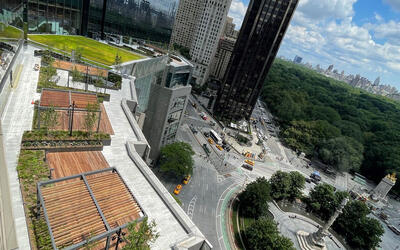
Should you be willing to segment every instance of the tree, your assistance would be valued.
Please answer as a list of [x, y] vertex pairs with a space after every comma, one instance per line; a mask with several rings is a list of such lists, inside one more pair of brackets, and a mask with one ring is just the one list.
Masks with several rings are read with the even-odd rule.
[[325, 221], [329, 219], [337, 209], [344, 198], [348, 197], [348, 193], [343, 191], [339, 191], [335, 193], [334, 187], [328, 184], [324, 183], [316, 186], [310, 193], [310, 196], [307, 202], [308, 208], [310, 210], [320, 217]]
[[246, 237], [248, 245], [246, 246], [250, 249], [257, 250], [295, 250], [293, 242], [289, 239], [280, 235], [276, 225], [274, 221], [270, 219], [266, 218], [262, 218], [257, 220], [248, 227], [245, 232]]
[[150, 223], [148, 223], [148, 219], [146, 216], [143, 221], [139, 223], [135, 221], [127, 226], [128, 232], [126, 236], [124, 236], [124, 240], [127, 244], [121, 249], [126, 250], [145, 250], [150, 249], [150, 244], [154, 242], [159, 237], [159, 233], [157, 233], [156, 228], [156, 224], [154, 220]]
[[58, 118], [59, 116], [54, 107], [55, 106], [50, 106], [44, 111], [43, 112], [42, 120], [44, 125], [46, 129], [46, 134], [48, 134], [48, 131], [55, 128], [58, 124]]
[[289, 173], [281, 171], [276, 171], [272, 176], [269, 181], [271, 186], [271, 194], [274, 199], [280, 200], [288, 198], [291, 186], [291, 181]]
[[97, 103], [92, 104], [88, 103], [86, 107], [86, 111], [87, 109], [84, 119], [84, 126], [87, 132], [88, 136], [90, 135], [98, 118], [99, 104]]
[[192, 174], [194, 161], [193, 162], [192, 156], [194, 152], [189, 144], [182, 142], [176, 142], [162, 147], [159, 160], [160, 162], [160, 168], [162, 172], [166, 172], [171, 174], [179, 178], [186, 176], [184, 175]]
[[54, 58], [52, 57], [52, 53], [50, 49], [48, 49], [44, 51], [42, 57], [42, 62], [47, 65], [52, 65], [53, 61], [54, 63]]
[[115, 55], [114, 65], [116, 66], [116, 70], [119, 71], [121, 67], [122, 59], [121, 55], [120, 57], [117, 51], [116, 57]]
[[379, 222], [375, 219], [367, 217], [370, 211], [366, 204], [360, 201], [352, 201], [347, 204], [343, 210], [343, 213], [338, 217], [333, 226], [334, 229], [345, 238], [347, 243], [352, 247], [356, 249], [374, 249], [379, 246], [381, 239], [380, 239], [384, 232], [383, 228]]
[[72, 71], [71, 73], [72, 79], [73, 82], [77, 81], [81, 81], [83, 77], [81, 73], [79, 71], [76, 66], [75, 66]]
[[289, 200], [293, 200], [297, 198], [301, 197], [302, 193], [302, 189], [306, 188], [305, 187], [305, 178], [303, 175], [296, 171], [293, 171], [289, 173], [291, 183], [290, 184], [290, 188], [288, 194]]
[[267, 202], [272, 200], [270, 194], [271, 190], [270, 185], [267, 180], [263, 177], [257, 178], [257, 180], [247, 185], [245, 190], [239, 194], [240, 206], [241, 212], [242, 210], [243, 215], [250, 217], [257, 218], [266, 215], [268, 210], [268, 204]]

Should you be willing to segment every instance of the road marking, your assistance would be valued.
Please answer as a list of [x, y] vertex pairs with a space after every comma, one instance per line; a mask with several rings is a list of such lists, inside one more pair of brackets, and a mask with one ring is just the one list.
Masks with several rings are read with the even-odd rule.
[[192, 219], [195, 205], [197, 198], [196, 194], [191, 200], [188, 206], [188, 209], [187, 213], [190, 218], [191, 219]]

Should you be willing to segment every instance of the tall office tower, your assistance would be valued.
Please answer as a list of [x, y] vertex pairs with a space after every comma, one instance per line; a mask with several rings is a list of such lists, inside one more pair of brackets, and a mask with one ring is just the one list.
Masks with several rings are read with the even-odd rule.
[[228, 16], [226, 21], [224, 29], [224, 34], [222, 34], [226, 37], [234, 37], [235, 31], [234, 33], [235, 29], [235, 24], [233, 22], [233, 18]]
[[224, 37], [220, 39], [216, 53], [211, 66], [210, 75], [215, 78], [222, 81], [229, 63], [236, 41], [236, 39], [231, 37]]
[[256, 103], [262, 87], [280, 46], [282, 40], [298, 3], [298, 0], [252, 0], [250, 3], [236, 43], [235, 48], [233, 53], [214, 107], [214, 112], [222, 118], [228, 120], [234, 120], [249, 119]]
[[219, 39], [222, 36], [227, 15], [232, 0], [180, 0], [174, 27], [172, 34], [171, 44], [176, 44], [190, 49], [191, 62], [193, 63], [194, 67], [193, 78], [196, 79], [196, 83], [201, 85], [208, 79], [210, 65], [216, 51]]

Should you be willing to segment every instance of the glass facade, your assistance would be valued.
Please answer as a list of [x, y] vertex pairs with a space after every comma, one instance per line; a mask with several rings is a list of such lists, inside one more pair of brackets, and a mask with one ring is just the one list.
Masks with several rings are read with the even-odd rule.
[[223, 84], [218, 94], [217, 100], [214, 109], [215, 113], [227, 120], [233, 120], [238, 121], [242, 119], [249, 119], [256, 103], [266, 77], [278, 51], [282, 40], [299, 0], [283, 0], [279, 1], [271, 0], [266, 1], [251, 1], [249, 6], [225, 75]]
[[82, 18], [83, 2], [86, 0], [28, 0], [28, 29], [29, 33], [44, 33], [64, 35], [77, 35], [82, 33]]
[[[91, 0], [90, 3], [89, 12], [88, 35], [94, 38], [101, 36], [101, 27], [103, 21], [104, 23], [104, 32], [108, 34], [114, 34], [161, 42], [165, 43], [169, 43], [176, 10], [178, 4], [178, 0]], [[102, 20], [104, 5], [106, 8], [104, 15], [104, 20]]]

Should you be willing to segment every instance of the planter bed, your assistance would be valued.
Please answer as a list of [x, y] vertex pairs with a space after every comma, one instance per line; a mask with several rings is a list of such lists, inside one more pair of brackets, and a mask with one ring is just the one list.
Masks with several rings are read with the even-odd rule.
[[104, 141], [106, 146], [107, 142], [112, 140], [109, 134], [101, 133], [93, 133], [89, 136], [87, 136], [86, 132], [77, 131], [73, 131], [72, 136], [69, 136], [69, 131], [50, 131], [48, 135], [46, 135], [46, 132], [42, 130], [35, 130], [31, 131], [25, 131], [22, 138], [22, 142], [45, 141]]
[[89, 148], [96, 148], [96, 150], [100, 148], [102, 149], [103, 145], [102, 141], [98, 140], [43, 140], [41, 141], [23, 141], [21, 147], [22, 149], [31, 150], [39, 150], [60, 149], [70, 149], [83, 148], [89, 150], [91, 149]]

